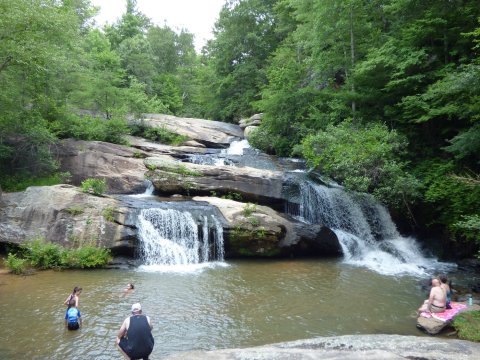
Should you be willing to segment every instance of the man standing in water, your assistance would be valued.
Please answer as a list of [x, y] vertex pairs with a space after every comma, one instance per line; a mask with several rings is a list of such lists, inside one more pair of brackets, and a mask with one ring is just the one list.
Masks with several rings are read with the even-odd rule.
[[147, 360], [153, 349], [154, 343], [154, 339], [151, 331], [153, 327], [150, 319], [148, 316], [142, 315], [141, 303], [136, 303], [132, 305], [132, 316], [125, 319], [117, 335], [116, 343], [123, 355], [128, 359], [140, 359]]

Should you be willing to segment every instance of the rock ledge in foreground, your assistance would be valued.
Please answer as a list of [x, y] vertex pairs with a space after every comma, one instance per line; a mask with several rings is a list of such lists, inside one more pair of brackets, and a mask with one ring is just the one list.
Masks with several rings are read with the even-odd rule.
[[178, 360], [182, 359], [199, 360], [288, 360], [294, 359], [299, 360], [326, 359], [334, 360], [349, 359], [382, 360], [397, 359], [453, 360], [480, 359], [480, 344], [459, 340], [449, 340], [425, 337], [393, 335], [347, 335], [335, 337], [324, 337], [276, 344], [258, 347], [241, 349], [232, 349], [209, 351], [196, 351], [178, 354], [164, 358], [164, 360]]

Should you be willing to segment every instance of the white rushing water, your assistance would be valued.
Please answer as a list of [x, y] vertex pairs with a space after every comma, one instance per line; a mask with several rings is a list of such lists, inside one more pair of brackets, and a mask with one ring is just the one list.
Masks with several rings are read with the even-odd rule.
[[221, 225], [213, 215], [202, 215], [200, 233], [197, 223], [189, 212], [170, 209], [151, 208], [141, 210], [137, 221], [140, 243], [140, 257], [144, 265], [142, 269], [147, 270], [158, 270], [171, 269], [171, 266], [186, 267], [190, 269], [195, 269], [212, 265], [208, 262], [217, 261], [222, 262], [224, 258], [224, 249], [223, 230]]
[[248, 141], [249, 140], [244, 139], [242, 140], [234, 141], [230, 144], [229, 148], [222, 150], [221, 154], [234, 155], [242, 155], [244, 154], [244, 150], [249, 148], [251, 147]]
[[391, 275], [403, 274], [422, 275], [430, 269], [440, 266], [447, 266], [447, 264], [440, 264], [434, 259], [425, 257], [414, 238], [407, 238], [400, 235], [386, 208], [366, 195], [348, 193], [339, 187], [332, 188], [309, 181], [303, 181], [300, 186], [300, 204], [299, 215], [305, 222], [325, 225], [334, 231], [341, 245], [344, 256], [344, 263], [359, 266], [364, 266], [382, 274]]
[[141, 198], [148, 197], [152, 196], [155, 189], [153, 184], [151, 181], [147, 180], [145, 180], [146, 186], [144, 193], [128, 195], [135, 198]]

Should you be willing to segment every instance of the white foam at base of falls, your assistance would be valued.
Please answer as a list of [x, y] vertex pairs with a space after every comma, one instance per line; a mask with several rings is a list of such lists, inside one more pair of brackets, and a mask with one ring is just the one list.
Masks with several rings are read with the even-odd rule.
[[200, 273], [209, 269], [226, 268], [231, 266], [225, 262], [217, 261], [211, 261], [213, 262], [208, 262], [196, 264], [176, 265], [143, 265], [139, 266], [136, 270], [142, 272], [167, 273], [189, 274], [188, 275]]
[[452, 264], [438, 262], [435, 258], [426, 258], [414, 238], [401, 237], [386, 208], [371, 198], [361, 194], [349, 194], [340, 187], [332, 188], [309, 181], [303, 181], [300, 185], [300, 210], [299, 218], [306, 222], [325, 225], [334, 231], [337, 236], [344, 255], [344, 263], [357, 266], [362, 266], [385, 275], [397, 275], [408, 274], [418, 276], [425, 275], [429, 270], [452, 267]]

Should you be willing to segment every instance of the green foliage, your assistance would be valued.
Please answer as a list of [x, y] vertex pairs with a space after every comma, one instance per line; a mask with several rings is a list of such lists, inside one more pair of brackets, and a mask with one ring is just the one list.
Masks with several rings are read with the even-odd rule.
[[17, 274], [25, 273], [29, 266], [39, 269], [72, 268], [92, 268], [101, 267], [107, 265], [112, 259], [109, 249], [100, 248], [90, 245], [84, 246], [74, 249], [68, 249], [56, 244], [46, 242], [44, 238], [38, 237], [21, 245], [17, 253], [9, 253], [6, 264], [11, 271]]
[[236, 192], [229, 192], [226, 194], [221, 196], [221, 198], [230, 200], [241, 201], [243, 200], [243, 198], [241, 194]]
[[66, 208], [65, 210], [66, 212], [73, 216], [75, 216], [80, 215], [84, 213], [84, 208], [83, 208], [79, 206], [73, 206], [69, 208]]
[[405, 165], [401, 162], [399, 157], [406, 146], [404, 139], [394, 131], [389, 131], [385, 125], [377, 124], [364, 128], [358, 128], [349, 121], [345, 121], [337, 126], [328, 126], [326, 130], [307, 137], [303, 143], [303, 149], [304, 155], [310, 165], [317, 168], [324, 174], [340, 182], [348, 188], [355, 191], [372, 193], [380, 200], [388, 204], [397, 206], [401, 204], [408, 205], [407, 198], [414, 198], [418, 196], [418, 182], [404, 170]]
[[153, 171], [159, 168], [155, 165], [153, 164], [146, 164], [146, 168], [151, 171]]
[[279, 135], [273, 134], [268, 131], [265, 126], [260, 126], [250, 132], [249, 137], [249, 143], [254, 147], [265, 152], [270, 153], [274, 153], [279, 151], [275, 146], [281, 138]]
[[8, 253], [7, 259], [5, 264], [10, 271], [18, 275], [26, 273], [27, 267], [27, 260], [18, 257], [14, 254], [10, 253]]
[[48, 176], [43, 176], [33, 177], [28, 175], [6, 176], [0, 177], [0, 187], [6, 192], [15, 192], [22, 191], [31, 186], [50, 186], [69, 182], [71, 176], [69, 172], [58, 172]]
[[480, 311], [468, 311], [460, 314], [455, 317], [452, 324], [457, 331], [458, 336], [460, 339], [477, 342], [480, 342]]
[[[425, 201], [430, 204], [432, 209], [428, 219], [425, 220], [435, 224], [441, 224], [446, 226], [451, 230], [455, 229], [456, 235], [461, 235], [468, 236], [469, 231], [463, 232], [461, 224], [465, 220], [464, 216], [473, 216], [480, 213], [480, 186], [474, 182], [465, 181], [461, 178], [454, 175], [457, 170], [454, 161], [424, 161], [414, 170], [422, 179], [425, 197]], [[458, 223], [460, 226], [454, 225]]]
[[178, 134], [164, 127], [149, 127], [142, 124], [132, 126], [132, 135], [147, 138], [147, 139], [165, 144], [177, 146], [188, 140], [188, 137], [183, 135]]
[[107, 188], [106, 180], [104, 179], [93, 178], [89, 178], [83, 181], [82, 180], [81, 187], [83, 192], [86, 193], [90, 193], [98, 196], [103, 194], [106, 192]]
[[160, 99], [167, 109], [167, 113], [171, 113], [176, 114], [182, 109], [183, 105], [182, 96], [182, 92], [178, 82], [179, 82], [178, 77], [172, 74], [160, 74], [153, 78], [153, 91], [156, 95]]
[[147, 157], [148, 156], [144, 153], [140, 151], [135, 150], [133, 154], [133, 157], [136, 158], [143, 159]]
[[258, 227], [260, 223], [260, 221], [257, 217], [251, 216], [249, 216], [248, 219], [249, 223], [254, 227]]
[[[452, 224], [452, 228], [454, 232], [462, 236], [466, 239], [471, 241], [475, 241], [480, 246], [480, 215], [475, 214], [473, 215], [466, 215], [461, 218], [463, 219]], [[477, 254], [477, 257], [480, 258], [480, 250]]]
[[269, 0], [247, 0], [227, 3], [223, 8], [215, 25], [215, 39], [209, 42], [206, 48], [206, 59], [214, 74], [207, 85], [205, 92], [215, 94], [210, 105], [213, 118], [233, 122], [231, 121], [253, 113], [252, 101], [259, 100], [259, 88], [265, 81], [265, 69], [268, 57], [278, 44], [281, 39], [280, 34], [275, 32], [274, 6], [277, 1]]
[[46, 243], [43, 238], [37, 238], [21, 246], [24, 256], [33, 267], [41, 269], [49, 269], [57, 267], [61, 267], [62, 263], [62, 254], [63, 250], [61, 246], [51, 243]]
[[172, 169], [169, 169], [169, 171], [177, 173], [183, 176], [198, 177], [203, 176], [202, 172], [196, 170], [190, 169], [185, 165], [181, 164], [177, 167]]
[[102, 267], [108, 264], [112, 259], [110, 251], [107, 249], [87, 245], [76, 249], [71, 249], [63, 251], [62, 262], [63, 267], [70, 268], [95, 268]]
[[247, 218], [251, 216], [256, 210], [257, 208], [256, 204], [248, 203], [244, 206], [244, 207], [242, 211], [243, 216]]
[[125, 135], [129, 134], [129, 128], [125, 120], [117, 118], [106, 119], [97, 117], [87, 116], [78, 116], [73, 114], [69, 114], [51, 123], [49, 126], [52, 132], [60, 138], [73, 138], [88, 141], [101, 141], [119, 144], [126, 144]]
[[115, 222], [115, 218], [114, 213], [115, 209], [114, 208], [109, 206], [109, 207], [104, 208], [102, 211], [102, 215], [106, 220], [111, 222]]

